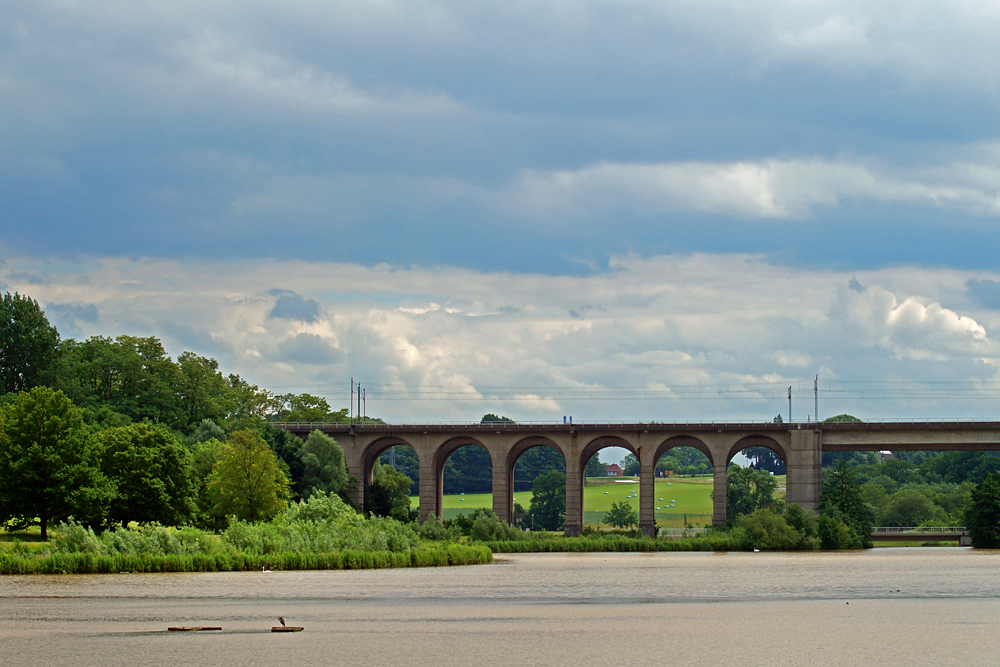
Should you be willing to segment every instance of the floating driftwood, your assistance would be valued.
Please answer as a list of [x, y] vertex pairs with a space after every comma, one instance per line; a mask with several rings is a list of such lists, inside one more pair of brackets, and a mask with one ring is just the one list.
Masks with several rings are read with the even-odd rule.
[[303, 630], [303, 627], [285, 626], [272, 626], [271, 631], [274, 632], [299, 632]]
[[222, 626], [177, 626], [175, 627], [168, 627], [168, 631], [173, 632], [207, 631], [222, 631]]

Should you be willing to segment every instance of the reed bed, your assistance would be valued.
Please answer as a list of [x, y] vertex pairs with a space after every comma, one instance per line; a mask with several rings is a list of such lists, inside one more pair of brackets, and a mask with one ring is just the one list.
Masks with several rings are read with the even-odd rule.
[[446, 544], [442, 545], [428, 545], [406, 552], [372, 551], [347, 551], [323, 553], [287, 552], [266, 555], [237, 552], [224, 552], [204, 554], [150, 554], [50, 553], [46, 555], [30, 556], [0, 552], [0, 574], [8, 575], [25, 574], [84, 574], [174, 572], [212, 572], [268, 570], [337, 570], [424, 567], [487, 564], [493, 562], [492, 551], [485, 545]]

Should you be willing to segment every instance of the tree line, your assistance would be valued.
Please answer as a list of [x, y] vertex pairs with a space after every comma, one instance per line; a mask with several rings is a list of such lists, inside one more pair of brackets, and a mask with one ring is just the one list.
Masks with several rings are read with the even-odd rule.
[[[333, 493], [347, 500], [359, 482], [348, 474], [342, 450], [334, 440], [316, 431], [304, 441], [275, 426], [276, 421], [347, 422], [347, 409], [333, 410], [325, 398], [304, 394], [274, 394], [233, 374], [223, 375], [216, 361], [187, 351], [172, 359], [157, 338], [122, 335], [114, 338], [97, 336], [81, 341], [62, 338], [33, 298], [5, 292], [0, 300], [0, 525], [14, 531], [37, 525], [45, 537], [49, 525], [73, 517], [87, 526], [104, 527], [131, 522], [198, 525], [218, 530], [230, 516], [249, 521], [267, 520], [283, 510], [291, 500], [306, 499], [318, 492]], [[404, 476], [377, 470], [371, 493], [371, 512], [410, 517], [401, 507], [410, 483]]]

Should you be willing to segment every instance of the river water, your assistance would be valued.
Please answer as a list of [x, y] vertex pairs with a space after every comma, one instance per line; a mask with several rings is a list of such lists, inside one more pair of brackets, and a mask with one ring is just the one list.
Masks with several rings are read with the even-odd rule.
[[[1000, 661], [1000, 552], [953, 548], [901, 548], [829, 553], [502, 554], [489, 566], [371, 571], [101, 575], [0, 577], [0, 665], [413, 665], [869, 665], [874, 664], [993, 665]], [[222, 633], [167, 633], [169, 625], [220, 625]], [[292, 634], [270, 633], [279, 616], [306, 630]]]

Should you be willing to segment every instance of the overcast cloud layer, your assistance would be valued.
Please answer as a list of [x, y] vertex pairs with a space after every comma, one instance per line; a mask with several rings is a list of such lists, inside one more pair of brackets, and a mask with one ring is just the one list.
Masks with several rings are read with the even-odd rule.
[[9, 287], [37, 295], [62, 333], [82, 337], [109, 332], [160, 336], [171, 353], [190, 350], [219, 359], [223, 367], [279, 392], [304, 391], [329, 396], [336, 405], [347, 405], [351, 376], [368, 388], [370, 412], [395, 420], [474, 420], [489, 410], [524, 420], [556, 420], [572, 414], [579, 420], [669, 419], [769, 419], [780, 412], [787, 417], [787, 387], [793, 387], [793, 419], [814, 414], [813, 376], [820, 375], [821, 417], [848, 411], [867, 417], [980, 417], [990, 414], [999, 394], [1000, 347], [990, 333], [1000, 326], [1000, 283], [995, 276], [955, 270], [891, 269], [850, 274], [779, 267], [750, 255], [693, 255], [654, 258], [612, 257], [609, 270], [589, 276], [489, 273], [457, 268], [428, 269], [269, 260], [251, 262], [95, 259], [75, 266], [7, 263], [0, 276]]
[[[531, 418], [767, 418], [787, 409], [787, 385], [802, 393], [800, 418], [811, 411], [811, 377], [831, 382], [828, 398], [870, 416], [990, 416], [996, 379], [1000, 190], [1000, 3], [727, 2], [394, 2], [86, 2], [37, 0], [0, 6], [0, 283], [39, 298], [65, 338], [124, 333], [162, 336], [173, 354], [188, 349], [219, 358], [223, 368], [275, 389], [329, 394], [338, 406], [352, 375], [371, 385], [402, 386], [395, 402], [386, 388], [376, 414], [402, 419], [475, 419], [487, 408]], [[860, 399], [860, 382], [916, 384], [910, 397]], [[691, 385], [722, 392], [763, 382], [768, 396], [679, 396]], [[654, 398], [599, 392], [625, 386], [652, 388]], [[982, 391], [976, 401], [953, 395], [959, 383]], [[447, 387], [448, 400], [429, 400], [433, 387]]]

